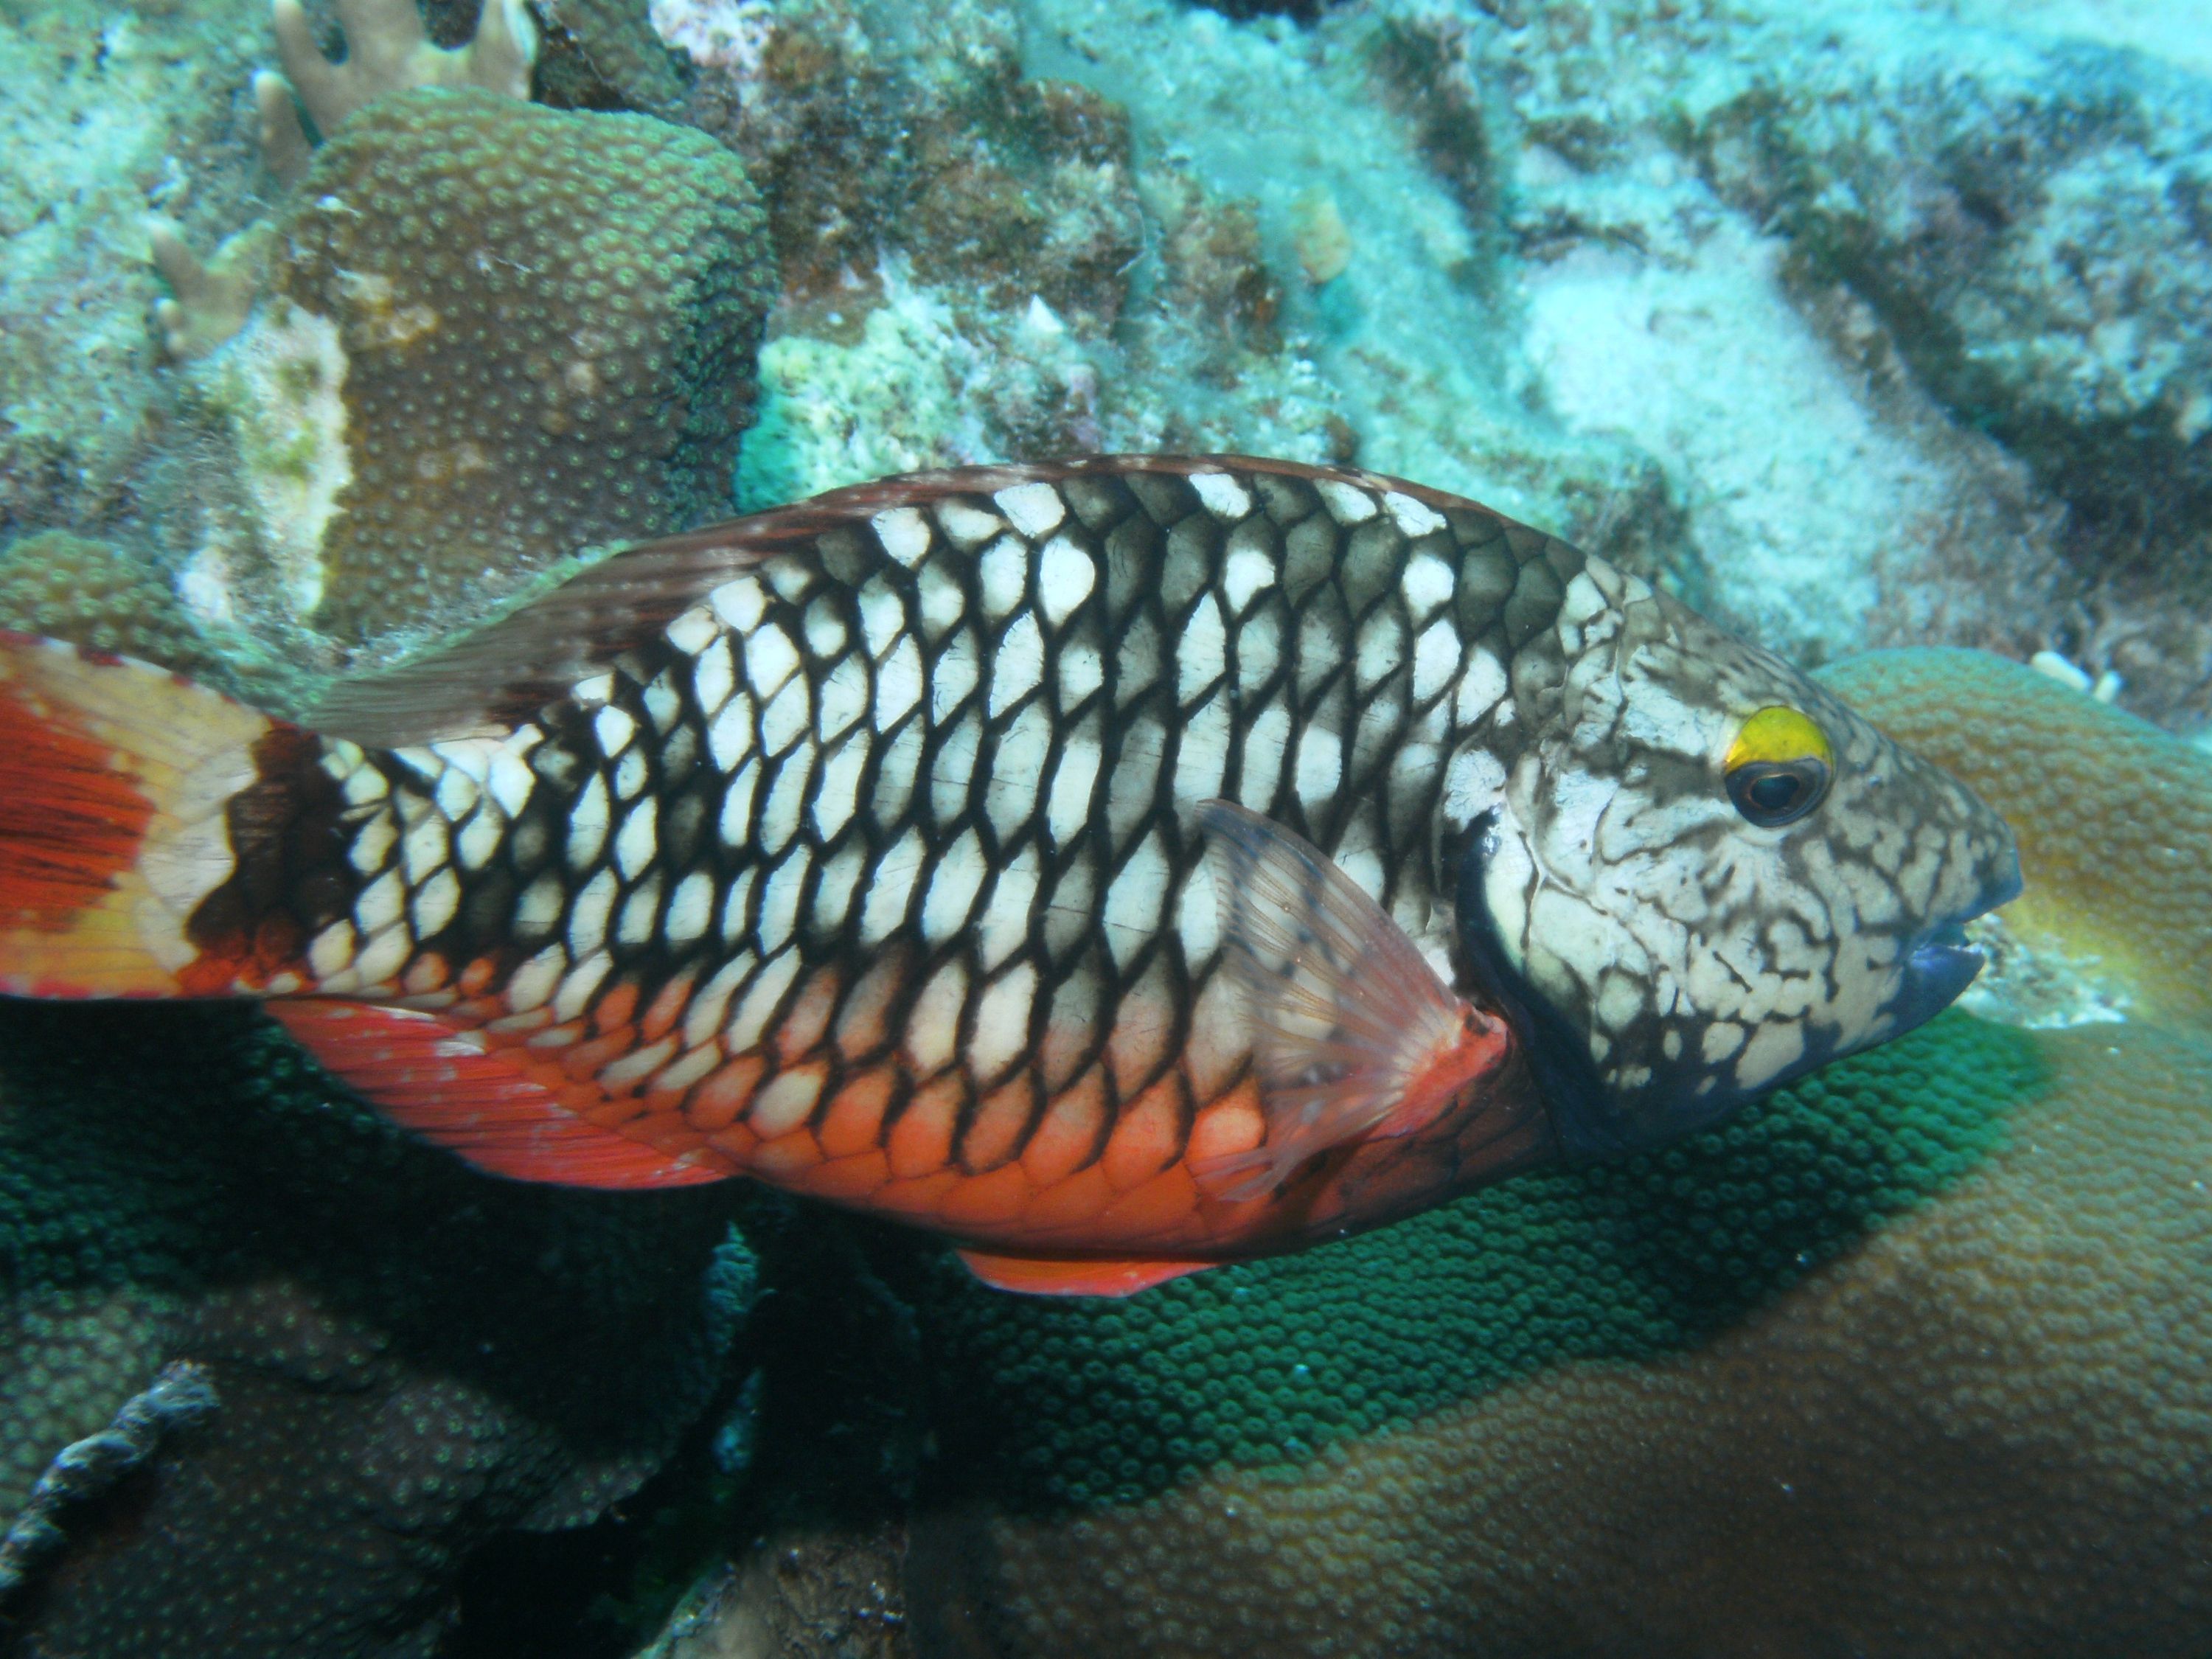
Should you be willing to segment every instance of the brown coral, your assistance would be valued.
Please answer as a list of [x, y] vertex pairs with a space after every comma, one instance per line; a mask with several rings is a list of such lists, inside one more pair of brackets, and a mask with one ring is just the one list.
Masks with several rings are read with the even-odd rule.
[[24, 538], [0, 550], [0, 627], [43, 634], [106, 650], [125, 652], [185, 672], [205, 672], [216, 666], [216, 657], [170, 587], [144, 560], [122, 549], [58, 530]]
[[2201, 1431], [2212, 1346], [2212, 1207], [2197, 1176], [2212, 1157], [2202, 1042], [2136, 1029], [2044, 1037], [2058, 1084], [2015, 1118], [2010, 1147], [1979, 1173], [1743, 1328], [1675, 1362], [1577, 1365], [1325, 1455], [1295, 1474], [1219, 1473], [1140, 1504], [1042, 1519], [939, 1520], [909, 1563], [909, 1589], [937, 1586], [919, 1646], [924, 1655], [1151, 1656], [1162, 1659], [1389, 1653], [1398, 1656], [1850, 1653], [2195, 1654], [2212, 1601], [2212, 1520], [2203, 1504]]
[[538, 100], [560, 108], [625, 109], [677, 119], [687, 90], [675, 59], [651, 25], [645, 0], [538, 0], [537, 9], [545, 26], [542, 50], [532, 82]]
[[747, 1292], [745, 1263], [726, 1247], [717, 1194], [640, 1205], [488, 1181], [395, 1132], [338, 1092], [259, 1019], [235, 1010], [0, 1006], [0, 1279], [1, 1534], [47, 1460], [103, 1428], [170, 1363], [185, 1363], [216, 1402], [113, 1482], [35, 1520], [52, 1530], [6, 1599], [0, 1646], [15, 1659], [81, 1655], [369, 1659], [426, 1652], [449, 1613], [462, 1561], [506, 1528], [574, 1527], [632, 1489], [659, 1464], [706, 1397]]
[[[592, 541], [673, 527], [720, 509], [752, 395], [752, 361], [767, 304], [760, 216], [741, 164], [704, 137], [639, 116], [568, 114], [480, 92], [428, 89], [386, 96], [355, 115], [319, 151], [284, 221], [264, 305], [248, 330], [206, 362], [206, 381], [243, 387], [210, 395], [236, 431], [248, 428], [273, 397], [324, 402], [325, 454], [242, 455], [242, 471], [266, 499], [309, 486], [313, 512], [261, 507], [262, 539], [281, 542], [288, 599], [324, 632], [347, 643], [455, 623], [526, 575]], [[302, 434], [313, 422], [289, 419], [283, 431]], [[281, 346], [274, 369], [251, 368]]]
[[439, 48], [429, 39], [415, 0], [338, 0], [337, 11], [349, 50], [342, 63], [325, 58], [300, 0], [274, 0], [273, 19], [283, 75], [258, 74], [253, 82], [264, 160], [280, 180], [295, 185], [307, 170], [312, 148], [295, 102], [304, 106], [318, 132], [326, 137], [362, 107], [389, 94], [417, 87], [471, 88], [519, 99], [527, 97], [538, 43], [537, 32], [521, 0], [489, 0], [469, 40], [453, 49]]

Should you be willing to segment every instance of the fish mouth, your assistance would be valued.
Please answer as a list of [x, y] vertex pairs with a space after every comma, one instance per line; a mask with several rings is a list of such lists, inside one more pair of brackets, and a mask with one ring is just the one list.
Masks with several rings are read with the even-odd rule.
[[1993, 881], [1971, 908], [1942, 921], [1920, 936], [1906, 955], [1902, 986], [1892, 1009], [1898, 1021], [1893, 1036], [1917, 1027], [1954, 1002], [1974, 980], [1987, 962], [1984, 954], [1967, 943], [1964, 925], [2017, 896], [2023, 887], [2015, 856], [2002, 876]]
[[1966, 944], [1962, 922], [1950, 921], [1933, 931], [1911, 950], [1905, 962], [1903, 985], [1893, 1006], [1899, 1034], [1921, 1024], [1949, 1005], [1967, 988], [1986, 963], [1984, 953]]

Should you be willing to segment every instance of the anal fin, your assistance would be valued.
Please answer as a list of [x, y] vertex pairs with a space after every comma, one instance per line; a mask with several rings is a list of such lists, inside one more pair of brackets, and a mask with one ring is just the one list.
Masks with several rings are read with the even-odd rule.
[[1203, 1260], [1155, 1258], [1102, 1259], [1036, 1257], [963, 1248], [957, 1254], [974, 1277], [999, 1290], [1032, 1295], [1117, 1297], [1129, 1296], [1169, 1280], [1216, 1267], [1219, 1263]]
[[474, 1034], [428, 1013], [328, 999], [270, 1000], [265, 1009], [326, 1068], [376, 1105], [397, 1123], [491, 1174], [514, 1179], [581, 1187], [624, 1188], [690, 1185], [721, 1179], [730, 1171], [715, 1164], [688, 1163], [576, 1115], [520, 1069], [513, 1052], [485, 1047]]

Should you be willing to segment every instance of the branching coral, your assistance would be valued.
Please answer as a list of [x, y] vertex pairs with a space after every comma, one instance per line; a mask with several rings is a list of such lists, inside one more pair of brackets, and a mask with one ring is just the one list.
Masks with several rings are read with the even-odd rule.
[[433, 45], [427, 35], [416, 0], [338, 0], [337, 13], [346, 37], [347, 56], [336, 64], [324, 56], [300, 0], [275, 0], [274, 21], [283, 74], [259, 73], [253, 82], [264, 158], [272, 173], [289, 185], [306, 173], [313, 148], [298, 117], [301, 105], [325, 139], [361, 107], [388, 94], [418, 87], [471, 88], [526, 100], [538, 47], [538, 33], [523, 0], [487, 0], [471, 40], [450, 51]]
[[155, 304], [155, 319], [166, 349], [173, 359], [185, 361], [205, 355], [237, 333], [245, 324], [265, 270], [273, 229], [266, 222], [258, 222], [224, 240], [214, 255], [204, 260], [191, 250], [174, 221], [155, 217], [148, 225], [149, 257], [173, 293]]

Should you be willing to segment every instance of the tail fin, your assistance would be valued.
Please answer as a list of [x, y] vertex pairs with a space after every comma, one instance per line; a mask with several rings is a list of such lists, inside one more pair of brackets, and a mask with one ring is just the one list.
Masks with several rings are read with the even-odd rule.
[[258, 775], [253, 745], [279, 723], [157, 667], [27, 635], [0, 631], [0, 994], [46, 997], [161, 996], [186, 993], [183, 974], [199, 953], [185, 932], [193, 909], [233, 872], [225, 805]]

